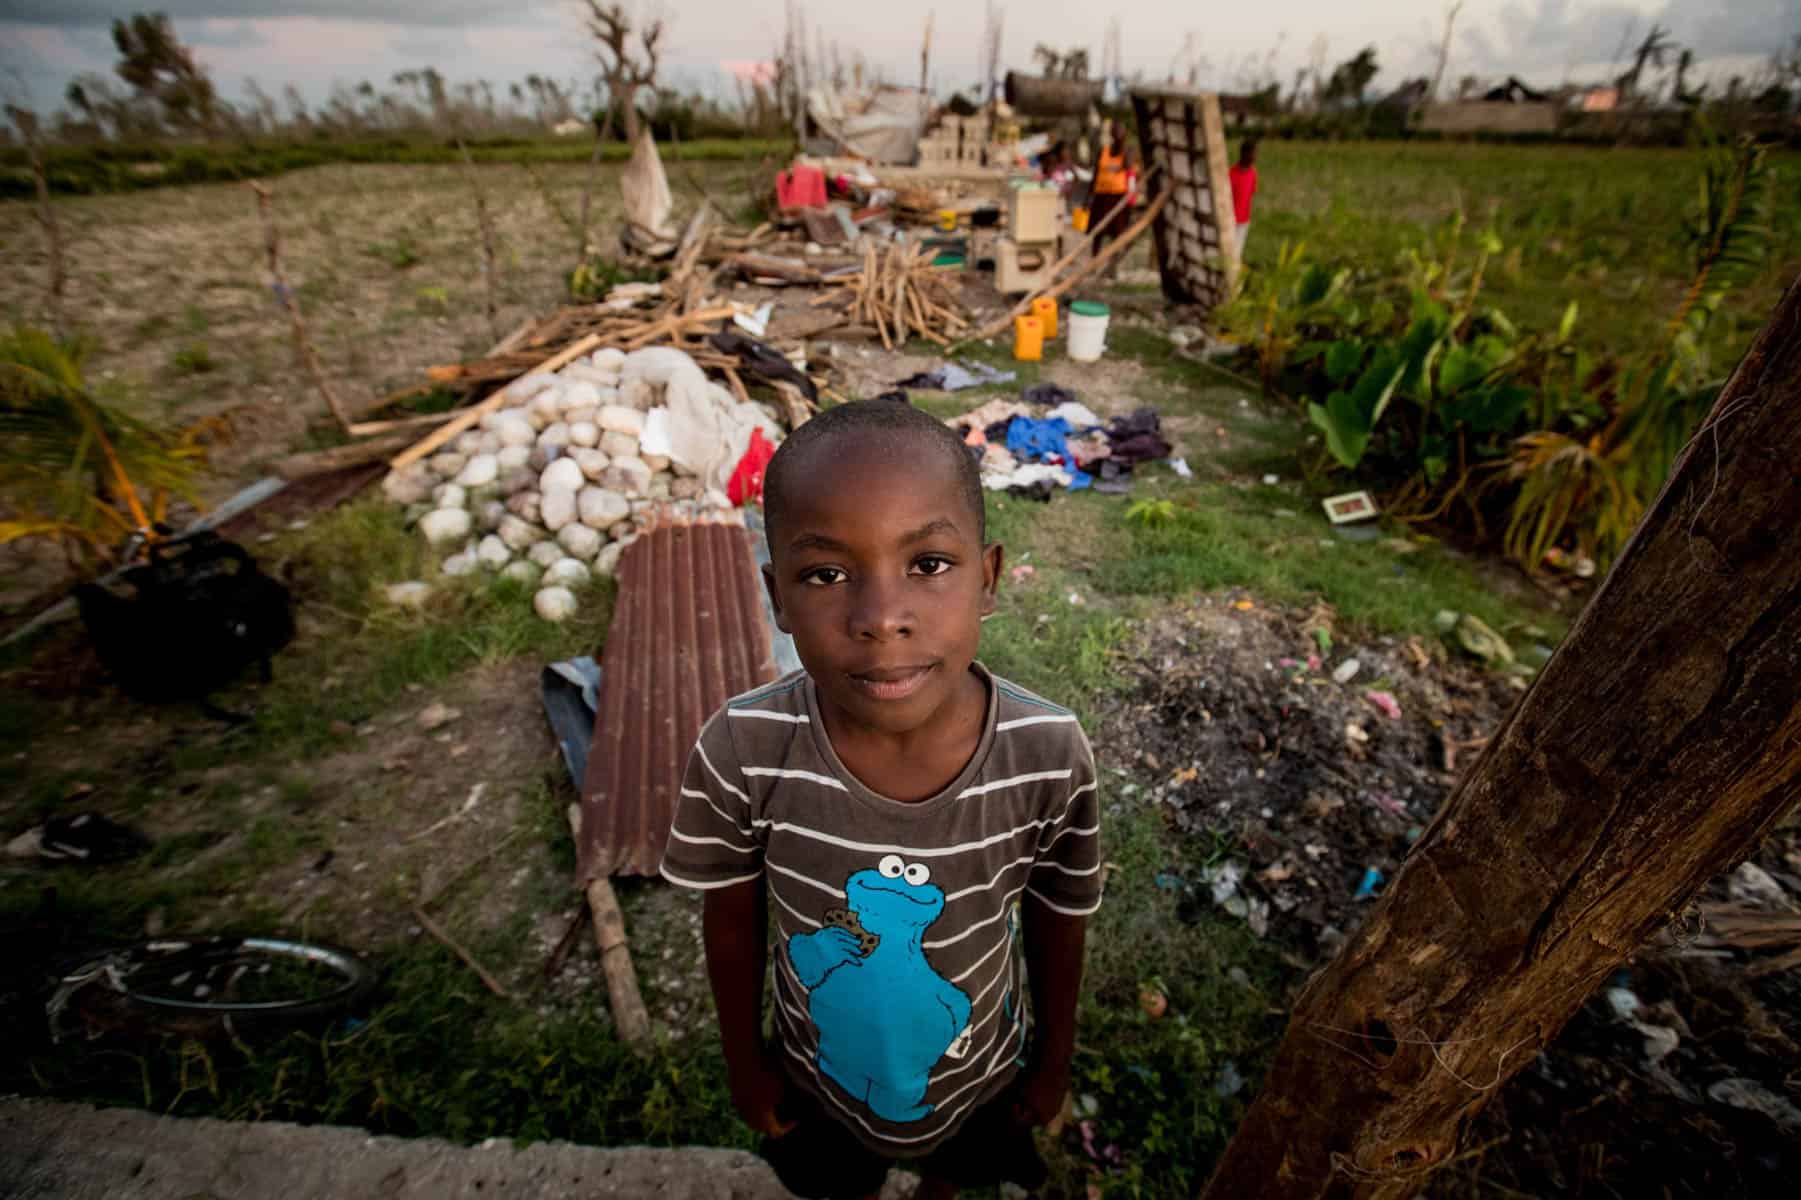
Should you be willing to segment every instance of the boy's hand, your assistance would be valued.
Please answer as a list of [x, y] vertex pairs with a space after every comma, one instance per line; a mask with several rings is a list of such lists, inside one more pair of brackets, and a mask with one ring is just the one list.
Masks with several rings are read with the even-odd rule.
[[1069, 1087], [1069, 1070], [1067, 1061], [1057, 1066], [1034, 1060], [1018, 1077], [1013, 1109], [1015, 1119], [1021, 1126], [1034, 1127], [1050, 1125], [1062, 1110]]
[[784, 1079], [765, 1054], [758, 1054], [749, 1065], [730, 1070], [730, 1088], [734, 1105], [741, 1118], [756, 1132], [779, 1138], [794, 1128], [794, 1122], [781, 1119], [777, 1111], [787, 1091]]

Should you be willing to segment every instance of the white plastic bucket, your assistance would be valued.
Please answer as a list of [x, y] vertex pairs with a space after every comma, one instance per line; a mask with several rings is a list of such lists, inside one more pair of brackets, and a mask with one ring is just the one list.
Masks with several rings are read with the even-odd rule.
[[1095, 362], [1102, 356], [1105, 349], [1105, 337], [1111, 315], [1106, 305], [1092, 301], [1078, 301], [1071, 304], [1068, 311], [1067, 352], [1070, 359], [1081, 362]]

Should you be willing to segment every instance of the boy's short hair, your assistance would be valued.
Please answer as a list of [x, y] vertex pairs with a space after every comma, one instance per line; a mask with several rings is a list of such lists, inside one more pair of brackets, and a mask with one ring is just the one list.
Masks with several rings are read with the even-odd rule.
[[787, 476], [804, 456], [824, 443], [861, 433], [895, 444], [911, 443], [914, 457], [942, 456], [953, 465], [960, 500], [975, 518], [978, 541], [986, 542], [985, 507], [979, 470], [970, 450], [950, 427], [903, 399], [878, 398], [847, 403], [825, 409], [795, 430], [778, 448], [765, 470], [763, 493], [766, 533], [773, 553], [777, 532], [785, 517]]

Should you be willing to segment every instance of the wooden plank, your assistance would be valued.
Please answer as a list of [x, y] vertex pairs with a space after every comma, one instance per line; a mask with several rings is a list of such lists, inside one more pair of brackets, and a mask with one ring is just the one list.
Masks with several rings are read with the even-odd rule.
[[[481, 417], [505, 406], [508, 398], [504, 387], [478, 404], [464, 409], [455, 417], [422, 440], [395, 456], [390, 462], [391, 468], [399, 470], [428, 455], [480, 421]], [[523, 373], [521, 377], [552, 372], [600, 346], [603, 339], [600, 334], [589, 334], [539, 365]]]

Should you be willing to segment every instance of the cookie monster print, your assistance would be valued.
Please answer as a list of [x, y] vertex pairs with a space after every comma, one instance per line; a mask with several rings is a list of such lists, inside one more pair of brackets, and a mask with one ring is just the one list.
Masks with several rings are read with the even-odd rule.
[[922, 949], [923, 933], [944, 910], [945, 898], [924, 863], [905, 863], [899, 854], [883, 856], [876, 868], [853, 872], [845, 882], [846, 904], [859, 929], [847, 928], [844, 920], [788, 939], [787, 954], [800, 983], [807, 989], [809, 1014], [818, 1032], [817, 1067], [847, 1092], [864, 1102], [874, 1116], [900, 1124], [929, 1116], [934, 1107], [923, 1102], [932, 1069], [947, 1055], [960, 1058], [967, 1048], [971, 1000], [932, 968]]

